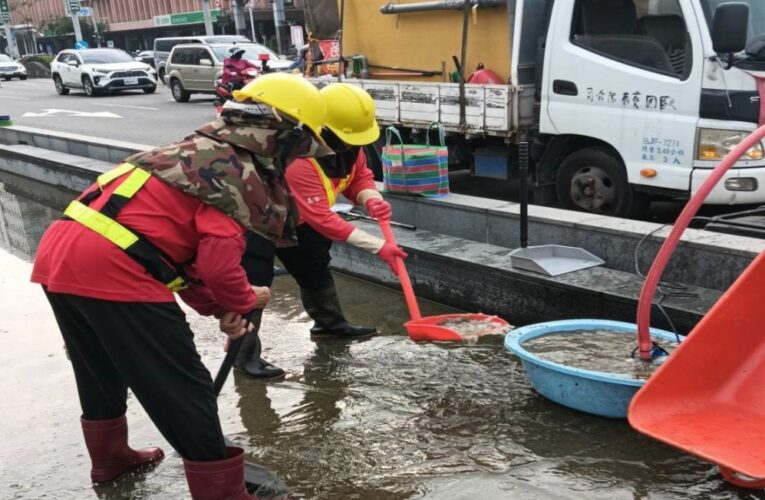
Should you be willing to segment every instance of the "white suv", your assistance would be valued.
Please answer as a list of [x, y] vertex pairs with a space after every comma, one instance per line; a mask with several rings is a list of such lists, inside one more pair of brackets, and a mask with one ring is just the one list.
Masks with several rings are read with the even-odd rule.
[[104, 92], [109, 92], [139, 89], [148, 94], [155, 92], [157, 85], [156, 72], [147, 64], [135, 61], [131, 56], [122, 50], [114, 49], [87, 49], [83, 50], [63, 50], [51, 64], [52, 77], [58, 94], [66, 96], [71, 88], [82, 89], [89, 96], [94, 96]]

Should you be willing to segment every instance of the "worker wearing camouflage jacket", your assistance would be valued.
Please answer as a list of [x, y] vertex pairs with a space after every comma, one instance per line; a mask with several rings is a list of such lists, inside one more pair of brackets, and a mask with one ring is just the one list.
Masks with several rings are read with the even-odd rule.
[[188, 323], [173, 296], [174, 291], [199, 314], [219, 317], [221, 328], [232, 340], [245, 334], [245, 315], [265, 307], [270, 298], [269, 287], [251, 287], [241, 264], [247, 230], [279, 245], [295, 244], [297, 215], [283, 177], [283, 166], [300, 156], [311, 157], [331, 152], [317, 140], [326, 112], [317, 89], [300, 77], [278, 73], [257, 79], [238, 93], [238, 103], [228, 103], [221, 119], [204, 127], [182, 141], [133, 156], [117, 168], [104, 174], [65, 210], [65, 218], [52, 224], [42, 238], [34, 265], [32, 281], [43, 286], [60, 327], [75, 374], [82, 410], [81, 425], [92, 464], [91, 477], [94, 482], [111, 481], [129, 470], [161, 460], [163, 453], [158, 447], [136, 450], [128, 447], [126, 413], [127, 389], [131, 390], [165, 438], [183, 459], [191, 496], [196, 499], [251, 499], [245, 488], [243, 449], [227, 447], [220, 426], [211, 377], [198, 355]]

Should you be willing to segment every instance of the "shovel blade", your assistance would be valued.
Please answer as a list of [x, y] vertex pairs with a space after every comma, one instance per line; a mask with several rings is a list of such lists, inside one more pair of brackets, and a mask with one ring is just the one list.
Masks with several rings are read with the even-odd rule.
[[[250, 462], [245, 462], [244, 473], [244, 478], [249, 494], [256, 494], [261, 499], [288, 499], [288, 489], [281, 479], [266, 467]], [[226, 436], [225, 441], [227, 447], [236, 447], [237, 445]]]
[[443, 323], [451, 321], [473, 321], [491, 324], [491, 328], [484, 332], [471, 335], [475, 337], [493, 333], [504, 333], [508, 331], [513, 327], [504, 320], [496, 316], [492, 316], [481, 314], [448, 314], [446, 315], [430, 316], [406, 322], [404, 326], [412, 340], [416, 342], [423, 341], [461, 341], [466, 340], [459, 332], [440, 325]]
[[244, 471], [244, 479], [249, 493], [255, 495], [260, 499], [288, 499], [288, 490], [285, 484], [270, 470], [262, 466], [246, 461]]

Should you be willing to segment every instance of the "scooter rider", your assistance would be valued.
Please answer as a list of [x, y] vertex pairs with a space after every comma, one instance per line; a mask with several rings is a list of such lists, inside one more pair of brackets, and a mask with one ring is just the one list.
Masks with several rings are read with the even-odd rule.
[[224, 70], [221, 79], [223, 84], [227, 86], [230, 91], [241, 89], [244, 85], [244, 81], [241, 77], [243, 72], [248, 69], [254, 69], [260, 72], [260, 68], [255, 64], [244, 58], [245, 50], [237, 45], [229, 49], [230, 56], [224, 59]]
[[[395, 271], [394, 259], [407, 256], [400, 248], [357, 228], [332, 211], [332, 207], [341, 193], [353, 202], [366, 208], [371, 216], [383, 219], [391, 218], [391, 207], [376, 189], [372, 171], [368, 168], [362, 146], [376, 142], [380, 133], [375, 117], [374, 101], [368, 93], [359, 87], [342, 83], [334, 83], [319, 91], [327, 107], [327, 120], [321, 136], [335, 152], [335, 157], [317, 158], [300, 158], [291, 163], [286, 172], [286, 179], [299, 211], [298, 245], [290, 248], [272, 248], [257, 235], [247, 234], [247, 247], [242, 264], [252, 285], [270, 286], [273, 276], [273, 251], [300, 286], [301, 300], [306, 311], [316, 323], [310, 331], [313, 338], [337, 337], [351, 339], [370, 336], [376, 333], [374, 327], [351, 325], [344, 316], [330, 269], [330, 251], [333, 241], [344, 241], [377, 255]], [[268, 378], [282, 376], [284, 371], [262, 359], [260, 351], [245, 338], [235, 366], [255, 377]]]
[[65, 219], [53, 223], [41, 239], [31, 280], [43, 286], [63, 336], [75, 375], [82, 411], [81, 423], [86, 445], [92, 463], [91, 478], [94, 482], [112, 481], [129, 470], [161, 460], [164, 452], [157, 448], [134, 450], [127, 445], [127, 389], [131, 390], [165, 438], [182, 457], [191, 494], [193, 499], [251, 499], [245, 488], [243, 450], [225, 446], [211, 378], [194, 345], [192, 332], [180, 307], [174, 302], [173, 291], [201, 314], [219, 316], [221, 329], [232, 339], [244, 335], [245, 313], [265, 307], [271, 297], [268, 287], [251, 287], [240, 264], [245, 247], [244, 231], [257, 233], [266, 241], [295, 242], [297, 216], [281, 172], [296, 157], [332, 154], [318, 139], [325, 117], [325, 106], [317, 89], [300, 77], [282, 73], [261, 77], [240, 91], [224, 110], [221, 117], [182, 141], [134, 156], [101, 177], [64, 211]]

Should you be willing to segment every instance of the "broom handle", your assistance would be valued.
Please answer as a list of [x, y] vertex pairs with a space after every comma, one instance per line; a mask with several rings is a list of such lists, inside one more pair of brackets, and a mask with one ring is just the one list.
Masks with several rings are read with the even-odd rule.
[[[396, 261], [397, 273], [406, 301], [412, 320], [416, 321], [421, 319], [421, 314], [413, 288], [407, 271], [403, 259], [397, 257]], [[389, 221], [378, 219], [382, 232], [387, 243], [397, 245], [396, 241], [391, 228]]]

